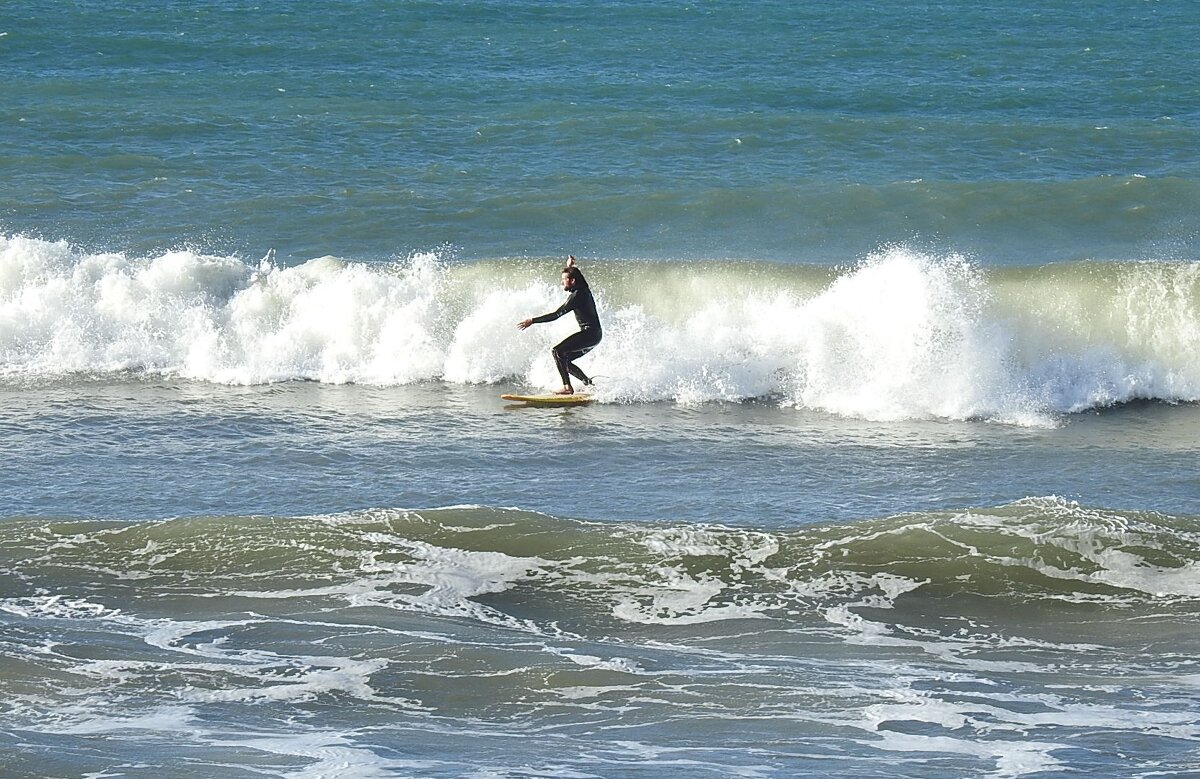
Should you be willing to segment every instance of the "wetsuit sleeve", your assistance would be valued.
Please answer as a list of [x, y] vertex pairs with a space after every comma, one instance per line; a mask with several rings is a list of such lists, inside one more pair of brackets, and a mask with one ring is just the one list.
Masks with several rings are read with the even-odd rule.
[[576, 293], [572, 292], [562, 306], [550, 313], [532, 318], [532, 323], [543, 323], [553, 321], [561, 317], [575, 308], [577, 297]]

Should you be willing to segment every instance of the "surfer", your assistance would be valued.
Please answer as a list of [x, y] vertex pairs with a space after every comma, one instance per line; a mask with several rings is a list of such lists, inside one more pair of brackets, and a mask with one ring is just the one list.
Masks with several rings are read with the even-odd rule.
[[575, 393], [570, 377], [574, 376], [582, 381], [584, 385], [591, 386], [593, 381], [573, 362], [590, 351], [601, 341], [602, 331], [593, 296], [586, 280], [576, 264], [575, 257], [570, 255], [561, 274], [563, 290], [570, 293], [563, 305], [553, 312], [540, 316], [523, 320], [517, 324], [518, 329], [524, 330], [533, 324], [554, 321], [569, 312], [574, 312], [581, 331], [569, 336], [553, 348], [552, 354], [563, 384], [554, 394], [569, 395]]

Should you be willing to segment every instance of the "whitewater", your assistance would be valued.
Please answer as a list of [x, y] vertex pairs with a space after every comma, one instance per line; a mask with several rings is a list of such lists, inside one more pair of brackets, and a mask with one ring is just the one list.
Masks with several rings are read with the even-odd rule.
[[[1017, 424], [1044, 424], [1058, 416], [1140, 400], [1186, 403], [1200, 399], [1200, 269], [1192, 262], [1082, 262], [1030, 268], [987, 268], [961, 255], [936, 255], [899, 246], [881, 250], [845, 267], [789, 266], [745, 260], [682, 264], [608, 260], [587, 266], [605, 325], [605, 345], [589, 358], [590, 370], [602, 377], [596, 398], [607, 403], [747, 401], [753, 399], [869, 420], [988, 419]], [[433, 381], [547, 388], [555, 382], [547, 348], [570, 330], [566, 322], [520, 336], [512, 324], [560, 304], [555, 259], [514, 259], [455, 264], [429, 252], [383, 264], [324, 257], [289, 267], [277, 266], [271, 254], [256, 262], [183, 250], [150, 257], [84, 252], [64, 243], [12, 236], [0, 239], [0, 364], [7, 378], [136, 372], [235, 385], [304, 380], [389, 386]]]

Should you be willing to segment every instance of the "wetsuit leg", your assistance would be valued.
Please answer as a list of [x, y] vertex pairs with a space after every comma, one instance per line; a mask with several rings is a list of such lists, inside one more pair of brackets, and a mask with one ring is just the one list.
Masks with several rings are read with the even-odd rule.
[[589, 377], [572, 362], [587, 353], [600, 342], [601, 333], [590, 330], [583, 330], [569, 336], [553, 348], [552, 353], [558, 370], [564, 386], [571, 386], [569, 375], [574, 376], [588, 385], [592, 383]]
[[567, 367], [570, 374], [583, 382], [585, 386], [590, 386], [592, 383], [591, 379], [576, 365], [572, 361]]

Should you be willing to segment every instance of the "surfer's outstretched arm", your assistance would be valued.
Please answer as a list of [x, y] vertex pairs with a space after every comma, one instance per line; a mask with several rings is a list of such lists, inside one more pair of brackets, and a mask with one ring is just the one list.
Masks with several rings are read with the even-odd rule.
[[[536, 317], [526, 319], [517, 323], [518, 329], [523, 330], [536, 323], [543, 323], [553, 321], [576, 309], [579, 304], [578, 290], [583, 288], [589, 301], [591, 297], [587, 284], [582, 275], [576, 268], [576, 261], [573, 255], [569, 255], [562, 276], [563, 289], [570, 293], [563, 305], [553, 312]], [[589, 324], [585, 324], [585, 320], [581, 318], [580, 325], [585, 327], [591, 324], [598, 327], [598, 319], [595, 318], [594, 303], [587, 304], [592, 313], [587, 317]], [[592, 324], [589, 320], [596, 320]]]
[[536, 317], [523, 320], [517, 324], [518, 329], [523, 330], [536, 323], [543, 323], [553, 321], [574, 310], [577, 300], [576, 293], [572, 292], [566, 301], [559, 308], [552, 312]]

